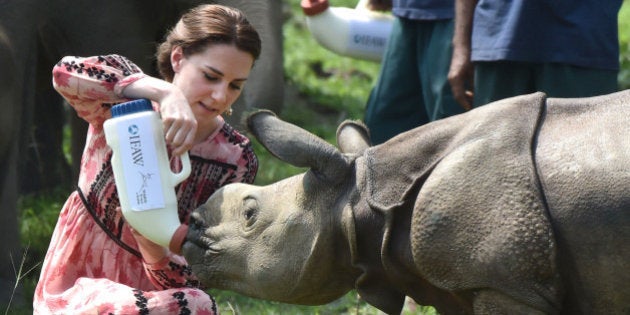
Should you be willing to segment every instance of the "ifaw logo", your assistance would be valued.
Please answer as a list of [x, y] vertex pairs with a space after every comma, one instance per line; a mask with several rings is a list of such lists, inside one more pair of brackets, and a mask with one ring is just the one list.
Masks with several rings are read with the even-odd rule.
[[137, 134], [139, 129], [137, 125], [133, 124], [129, 126], [128, 129], [129, 134], [134, 135], [136, 135]]

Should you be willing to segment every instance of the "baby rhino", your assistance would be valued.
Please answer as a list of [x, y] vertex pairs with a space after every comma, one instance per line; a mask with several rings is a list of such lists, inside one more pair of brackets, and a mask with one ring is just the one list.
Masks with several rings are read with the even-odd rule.
[[268, 111], [255, 112], [247, 118], [250, 131], [272, 154], [292, 165], [309, 168], [303, 173], [264, 187], [240, 184], [226, 185], [194, 212], [183, 251], [195, 274], [209, 287], [235, 291], [252, 297], [290, 303], [311, 305], [329, 303], [355, 288], [365, 301], [388, 313], [400, 313], [406, 295], [423, 305], [432, 305], [442, 314], [630, 314], [630, 90], [609, 95], [578, 99], [553, 99], [539, 93], [506, 99], [408, 131], [380, 145], [370, 147], [368, 133], [361, 123], [346, 121], [338, 128], [338, 149], [297, 126], [284, 122]]

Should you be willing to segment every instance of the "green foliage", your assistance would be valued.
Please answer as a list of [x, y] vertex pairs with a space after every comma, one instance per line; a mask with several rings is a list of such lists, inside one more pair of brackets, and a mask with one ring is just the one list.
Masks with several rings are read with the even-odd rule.
[[[41, 269], [41, 263], [43, 262], [58, 216], [68, 192], [58, 189], [58, 190], [36, 194], [20, 196], [18, 203], [18, 219], [20, 231], [21, 246], [25, 248], [23, 257], [12, 257], [15, 269], [19, 271], [16, 275], [15, 283], [21, 285], [26, 297], [26, 305], [32, 305], [32, 297]], [[27, 314], [29, 310], [18, 309], [12, 308], [10, 314]]]
[[37, 253], [44, 253], [47, 249], [49, 240], [51, 236], [64, 201], [70, 192], [58, 190], [60, 191], [21, 196], [18, 202], [18, 206], [20, 210], [19, 221], [22, 240], [28, 242], [31, 251]]
[[[327, 50], [317, 43], [308, 29], [305, 22], [305, 17], [299, 5], [300, 0], [287, 0], [291, 9], [291, 15], [284, 25], [285, 76], [288, 82], [294, 85], [301, 93], [308, 95], [309, 101], [320, 105], [319, 111], [336, 111], [344, 118], [359, 119], [363, 117], [363, 109], [372, 84], [378, 75], [379, 64], [374, 62], [358, 60], [341, 56]], [[340, 1], [331, 1], [333, 6], [348, 7], [356, 6], [357, 1]]]
[[618, 16], [619, 26], [620, 59], [620, 66], [621, 68], [618, 77], [619, 85], [620, 89], [630, 89], [630, 0], [624, 0], [623, 4]]

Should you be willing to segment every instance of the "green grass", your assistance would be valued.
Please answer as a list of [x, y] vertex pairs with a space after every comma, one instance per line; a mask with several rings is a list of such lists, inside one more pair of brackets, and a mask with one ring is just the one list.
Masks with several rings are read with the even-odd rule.
[[[279, 116], [308, 130], [334, 144], [336, 127], [343, 119], [361, 119], [369, 91], [378, 73], [379, 64], [339, 56], [327, 51], [315, 42], [304, 23], [304, 17], [299, 7], [300, 0], [283, 0], [290, 6], [290, 15], [284, 26], [285, 66], [285, 78], [293, 95]], [[19, 203], [21, 236], [24, 246], [29, 248], [21, 265], [20, 283], [23, 287], [27, 297], [31, 298], [39, 273], [39, 265], [43, 260], [59, 211], [71, 190], [61, 188], [56, 191], [34, 195], [22, 196]], [[300, 306], [253, 299], [231, 292], [211, 290], [211, 294], [215, 297], [223, 314], [379, 314], [378, 310], [364, 302], [353, 292], [330, 304], [319, 306]], [[265, 185], [305, 170], [285, 164], [274, 158], [255, 140], [253, 144], [261, 162], [256, 184]], [[620, 59], [622, 67], [619, 76], [620, 87], [624, 89], [630, 88], [630, 0], [625, 0], [619, 16], [620, 44], [621, 50]], [[426, 307], [415, 311], [405, 310], [404, 314], [436, 314], [432, 308]], [[26, 308], [11, 308], [10, 314], [31, 314], [29, 299]], [[335, 6], [353, 7], [357, 1], [339, 0], [333, 2]], [[63, 151], [70, 152], [67, 144]], [[15, 257], [18, 264], [22, 257]]]

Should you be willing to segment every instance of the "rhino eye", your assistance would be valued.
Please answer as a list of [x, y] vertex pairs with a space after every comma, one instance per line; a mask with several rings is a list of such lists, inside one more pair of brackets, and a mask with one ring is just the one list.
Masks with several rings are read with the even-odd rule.
[[249, 199], [245, 200], [244, 204], [243, 219], [244, 217], [246, 227], [249, 227], [255, 223], [258, 209], [256, 200], [252, 199]]
[[249, 221], [250, 220], [254, 217], [255, 211], [254, 209], [246, 209], [245, 213], [244, 214], [245, 219]]
[[255, 209], [247, 208], [249, 209], [245, 209], [244, 213], [243, 213], [245, 221], [245, 225], [246, 227], [250, 227], [255, 223], [256, 219], [256, 211]]

